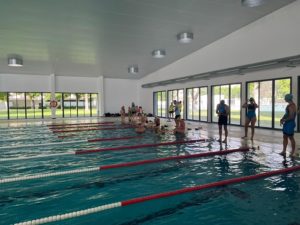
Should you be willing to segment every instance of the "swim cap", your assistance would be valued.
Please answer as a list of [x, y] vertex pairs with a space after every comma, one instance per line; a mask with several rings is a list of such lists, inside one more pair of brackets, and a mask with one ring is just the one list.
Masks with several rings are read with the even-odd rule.
[[291, 94], [286, 94], [285, 97], [285, 101], [292, 101], [293, 97], [293, 95]]

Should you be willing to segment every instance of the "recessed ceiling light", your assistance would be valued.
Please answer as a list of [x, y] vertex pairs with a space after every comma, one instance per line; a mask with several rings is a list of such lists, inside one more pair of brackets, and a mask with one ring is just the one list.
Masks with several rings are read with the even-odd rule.
[[152, 57], [155, 58], [164, 58], [166, 55], [166, 51], [162, 49], [160, 49], [152, 51]]
[[265, 0], [241, 0], [241, 2], [242, 6], [249, 7], [254, 7], [259, 6], [265, 3]]
[[17, 55], [12, 55], [8, 57], [8, 66], [13, 67], [22, 67], [23, 65], [23, 60], [21, 56]]
[[189, 32], [181, 32], [183, 33], [179, 33], [177, 36], [177, 40], [181, 43], [190, 43], [193, 39], [193, 33]]
[[129, 66], [128, 69], [128, 73], [133, 74], [137, 74], [138, 72], [138, 66]]

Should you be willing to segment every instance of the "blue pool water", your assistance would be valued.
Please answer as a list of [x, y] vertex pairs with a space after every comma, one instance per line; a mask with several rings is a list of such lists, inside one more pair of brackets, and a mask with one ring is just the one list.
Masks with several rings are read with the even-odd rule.
[[[144, 196], [242, 176], [252, 175], [272, 170], [299, 165], [299, 160], [289, 160], [285, 161], [269, 147], [262, 144], [260, 149], [246, 153], [235, 153], [224, 156], [217, 156], [185, 160], [181, 160], [85, 173], [0, 184], [0, 224], [12, 224], [75, 211]], [[132, 225], [138, 224], [153, 225], [164, 225], [169, 224], [176, 225], [189, 224], [222, 225], [226, 224], [253, 225], [269, 224], [276, 225], [293, 225], [300, 224], [300, 192], [299, 188], [300, 172], [295, 172], [253, 181], [195, 192], [108, 210], [93, 214], [57, 222], [50, 224], [64, 224], [81, 225], [85, 224]], [[178, 155], [192, 154], [220, 149], [220, 144], [212, 140], [208, 142], [178, 145], [161, 146], [152, 148], [104, 152], [85, 155], [72, 155], [50, 156], [57, 153], [73, 152], [77, 150], [155, 143], [178, 140], [183, 138], [168, 134], [161, 136], [148, 131], [140, 138], [127, 140], [87, 143], [71, 143], [77, 141], [92, 138], [101, 138], [131, 136], [137, 136], [133, 129], [122, 129], [98, 131], [78, 132], [72, 137], [60, 139], [50, 131], [43, 123], [18, 124], [14, 127], [0, 127], [0, 147], [1, 159], [40, 156], [45, 157], [8, 161], [0, 161], [0, 179], [42, 173], [63, 171], [126, 162]], [[184, 139], [197, 139], [205, 135], [202, 131], [190, 130]], [[69, 144], [38, 146], [49, 142], [70, 142]], [[233, 141], [228, 143], [228, 149], [240, 147], [239, 143]], [[13, 146], [25, 146], [27, 145], [37, 145], [32, 147], [13, 148]], [[84, 122], [97, 122], [89, 120]]]

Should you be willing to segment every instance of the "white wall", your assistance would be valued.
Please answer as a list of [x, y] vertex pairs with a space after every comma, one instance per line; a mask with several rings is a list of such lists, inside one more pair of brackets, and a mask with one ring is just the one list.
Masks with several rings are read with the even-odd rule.
[[268, 79], [276, 77], [280, 77], [293, 76], [293, 94], [297, 95], [297, 81], [296, 77], [300, 74], [299, 68], [292, 69], [288, 68], [250, 73], [243, 76], [235, 76], [219, 78], [206, 81], [196, 81], [192, 83], [185, 83], [163, 86], [152, 88], [141, 88], [142, 84], [150, 83], [165, 80], [222, 69], [263, 61], [291, 56], [300, 55], [300, 47], [299, 43], [300, 37], [300, 29], [298, 29], [300, 22], [300, 0], [289, 5], [274, 12], [211, 44], [182, 59], [175, 62], [144, 78], [139, 81], [140, 95], [141, 101], [149, 102], [147, 110], [153, 112], [152, 101], [152, 96], [154, 91], [169, 90], [180, 88], [203, 86], [215, 84], [226, 84], [234, 82], [239, 82], [246, 83], [244, 81]]
[[97, 77], [79, 77], [61, 76], [56, 76], [55, 81], [56, 79], [55, 87], [56, 85], [56, 92], [64, 92], [81, 93], [79, 92], [86, 93], [98, 93], [98, 88], [97, 83], [99, 78]]
[[138, 82], [136, 80], [116, 79], [106, 79], [108, 78], [104, 79], [104, 104], [105, 112], [115, 113], [119, 113], [120, 111], [121, 106], [125, 106], [126, 111], [127, 111], [127, 107], [133, 102], [137, 105], [139, 105], [138, 85], [137, 87]]
[[25, 92], [49, 92], [51, 91], [49, 83], [50, 81], [50, 76], [28, 75], [4, 74], [0, 74], [0, 91], [5, 92], [12, 92], [16, 91]]
[[[41, 92], [51, 92], [51, 75], [35, 75], [13, 74], [0, 74], [0, 91], [8, 91], [32, 92], [36, 91]], [[79, 92], [88, 93], [98, 93], [98, 87], [97, 83], [99, 78], [97, 77], [75, 77], [55, 76], [55, 90], [53, 91], [60, 92], [66, 92], [81, 93]]]
[[300, 47], [299, 43], [300, 37], [300, 29], [298, 29], [300, 22], [300, 1], [296, 1], [248, 25], [213, 43], [199, 50], [194, 53], [175, 62], [163, 68], [156, 72], [149, 75], [140, 81], [143, 84], [148, 83], [191, 75], [248, 64], [296, 55], [300, 54]]

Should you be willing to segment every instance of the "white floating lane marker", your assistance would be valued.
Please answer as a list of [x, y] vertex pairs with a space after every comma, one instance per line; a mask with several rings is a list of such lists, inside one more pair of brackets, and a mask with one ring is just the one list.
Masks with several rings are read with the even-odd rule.
[[94, 167], [92, 168], [78, 169], [66, 171], [57, 172], [40, 174], [31, 175], [18, 177], [14, 177], [10, 178], [0, 179], [0, 184], [12, 182], [29, 180], [36, 179], [44, 178], [49, 177], [65, 175], [70, 174], [74, 174], [81, 173], [98, 171], [100, 170], [99, 167]]
[[82, 216], [95, 213], [106, 210], [114, 208], [127, 206], [157, 199], [170, 197], [187, 193], [218, 187], [251, 181], [254, 180], [266, 178], [272, 176], [280, 175], [281, 174], [294, 172], [300, 170], [300, 166], [296, 166], [287, 168], [271, 171], [261, 173], [253, 175], [241, 177], [233, 178], [205, 184], [192, 186], [193, 187], [187, 187], [180, 189], [144, 196], [131, 199], [114, 203], [104, 205], [96, 207], [64, 214], [57, 215], [29, 221], [25, 222], [17, 223], [14, 225], [32, 225], [41, 224], [63, 220]]
[[0, 147], [0, 151], [2, 149], [14, 149], [23, 148], [38, 147], [45, 146], [62, 145], [70, 144], [81, 143], [88, 142], [88, 140], [79, 140], [77, 141], [60, 142], [51, 142], [38, 144], [24, 145], [8, 146], [6, 146]]
[[121, 202], [115, 202], [117, 203], [113, 203], [100, 206], [83, 210], [73, 212], [59, 215], [47, 217], [30, 221], [26, 222], [17, 223], [14, 225], [34, 225], [47, 223], [52, 222], [59, 221], [71, 218], [82, 216], [90, 214], [99, 212], [110, 209], [119, 207], [123, 206]]
[[25, 180], [38, 179], [47, 177], [58, 176], [62, 175], [79, 173], [88, 172], [92, 172], [102, 170], [118, 168], [136, 166], [145, 164], [156, 163], [160, 163], [166, 161], [176, 160], [181, 159], [187, 159], [205, 157], [219, 155], [223, 155], [238, 152], [245, 152], [249, 151], [249, 148], [240, 148], [238, 149], [234, 149], [222, 151], [214, 151], [199, 153], [198, 154], [186, 155], [172, 156], [161, 158], [148, 159], [144, 160], [128, 162], [115, 164], [106, 165], [93, 168], [79, 169], [72, 170], [59, 172], [45, 173], [41, 173], [33, 175], [27, 175], [19, 177], [12, 177], [8, 178], [0, 179], [0, 184], [3, 183], [7, 183], [21, 181]]
[[39, 158], [43, 158], [56, 156], [71, 155], [75, 155], [75, 152], [69, 152], [65, 153], [60, 153], [52, 154], [42, 155], [30, 156], [18, 157], [10, 158], [0, 159], [0, 162], [12, 161], [21, 160], [34, 159]]

